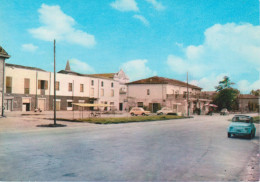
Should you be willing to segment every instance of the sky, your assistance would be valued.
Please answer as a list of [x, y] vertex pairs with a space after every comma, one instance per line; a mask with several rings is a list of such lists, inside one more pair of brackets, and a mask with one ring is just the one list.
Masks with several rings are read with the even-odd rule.
[[185, 81], [188, 72], [189, 82], [200, 87], [205, 91], [212, 91], [225, 76], [229, 76], [231, 81], [235, 83], [234, 87], [239, 89], [243, 93], [248, 93], [253, 89], [260, 89], [260, 25], [259, 0], [150, 0], [65, 0], [0, 0], [0, 44], [11, 56], [7, 63], [41, 68], [47, 71], [53, 71], [53, 40], [56, 39], [56, 70], [64, 70], [68, 59], [73, 71], [86, 74], [99, 73], [114, 73], [122, 69], [126, 72], [131, 81], [147, 78], [153, 76], [160, 76]]

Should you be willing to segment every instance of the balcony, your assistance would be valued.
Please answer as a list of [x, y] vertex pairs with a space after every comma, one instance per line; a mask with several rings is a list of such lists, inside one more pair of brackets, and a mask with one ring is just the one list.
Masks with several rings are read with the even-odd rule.
[[[189, 99], [206, 99], [210, 100], [212, 99], [210, 95], [200, 94], [189, 94]], [[187, 94], [167, 94], [167, 99], [177, 99], [175, 100], [181, 99], [185, 99], [187, 98]]]

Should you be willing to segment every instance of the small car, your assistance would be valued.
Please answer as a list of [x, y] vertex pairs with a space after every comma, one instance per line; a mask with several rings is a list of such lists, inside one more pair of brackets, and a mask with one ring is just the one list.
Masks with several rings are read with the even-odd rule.
[[166, 114], [164, 115], [169, 114], [174, 114], [173, 110], [167, 107], [163, 107], [162, 109], [157, 111], [157, 113], [156, 111], [157, 115], [161, 115]]
[[229, 111], [225, 108], [224, 108], [220, 111], [220, 115], [229, 115]]
[[130, 110], [130, 114], [133, 116], [141, 115], [146, 116], [152, 113], [149, 111], [145, 111], [143, 108], [139, 107], [135, 107]]
[[229, 139], [232, 135], [237, 136], [245, 136], [250, 139], [255, 137], [256, 129], [256, 128], [253, 123], [253, 118], [251, 116], [243, 115], [235, 115], [232, 119], [232, 124], [231, 122], [227, 130], [227, 135]]

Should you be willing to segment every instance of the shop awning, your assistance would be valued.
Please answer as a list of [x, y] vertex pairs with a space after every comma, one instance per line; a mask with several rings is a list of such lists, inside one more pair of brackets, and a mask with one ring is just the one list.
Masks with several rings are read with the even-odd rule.
[[112, 107], [115, 105], [103, 104], [99, 104], [85, 103], [71, 103], [74, 105], [82, 107]]

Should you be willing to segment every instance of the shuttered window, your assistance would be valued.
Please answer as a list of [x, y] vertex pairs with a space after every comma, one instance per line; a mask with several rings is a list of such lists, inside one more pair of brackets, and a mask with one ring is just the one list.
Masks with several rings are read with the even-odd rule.
[[24, 80], [24, 94], [30, 94], [30, 79], [26, 78]]
[[68, 91], [72, 91], [72, 83], [68, 83]]
[[48, 88], [48, 81], [46, 80], [38, 80], [38, 89], [42, 89], [47, 90]]
[[6, 77], [6, 93], [12, 93], [12, 77]]
[[80, 84], [80, 92], [84, 92], [84, 84]]
[[60, 84], [57, 80], [55, 86], [57, 91], [61, 90], [60, 89]]

